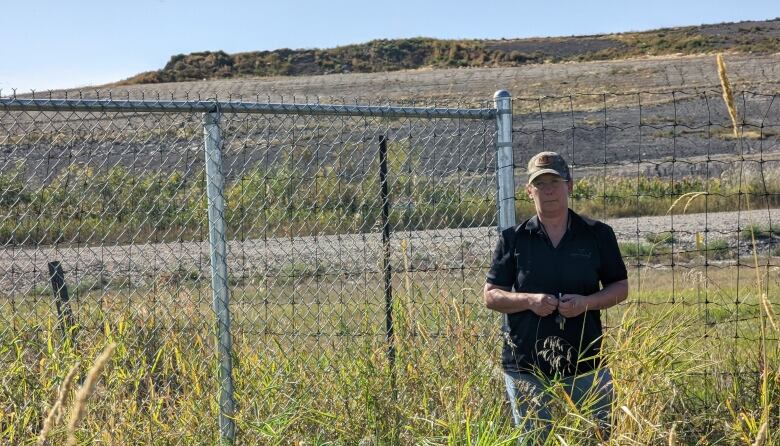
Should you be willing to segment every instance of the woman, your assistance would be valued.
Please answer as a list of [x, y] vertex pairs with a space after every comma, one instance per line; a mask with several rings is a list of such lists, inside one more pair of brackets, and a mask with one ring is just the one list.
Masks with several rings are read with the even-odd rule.
[[529, 432], [534, 424], [540, 424], [542, 433], [547, 430], [552, 417], [549, 408], [551, 394], [544, 391], [545, 383], [552, 379], [559, 379], [575, 403], [596, 416], [602, 428], [602, 439], [608, 438], [612, 393], [611, 375], [600, 356], [602, 331], [600, 311], [622, 302], [628, 295], [627, 272], [621, 256], [613, 230], [606, 224], [580, 216], [568, 208], [568, 198], [574, 188], [566, 160], [555, 152], [541, 152], [530, 159], [528, 166], [528, 180], [525, 190], [534, 203], [537, 214], [515, 227], [502, 231], [484, 287], [484, 300], [488, 308], [506, 314], [505, 332], [502, 362], [507, 390], [515, 426], [524, 425]]

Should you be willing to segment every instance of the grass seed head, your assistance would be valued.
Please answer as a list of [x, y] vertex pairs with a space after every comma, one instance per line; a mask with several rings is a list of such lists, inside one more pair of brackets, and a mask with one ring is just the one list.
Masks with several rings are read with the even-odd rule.
[[83, 384], [77, 393], [68, 426], [68, 437], [66, 442], [66, 446], [74, 446], [77, 441], [75, 435], [75, 430], [79, 423], [83, 418], [86, 412], [86, 405], [87, 401], [94, 391], [101, 374], [116, 347], [115, 342], [108, 345], [98, 357], [89, 371]]
[[755, 440], [752, 446], [763, 446], [766, 444], [768, 428], [766, 420], [760, 427]]
[[718, 73], [723, 91], [723, 98], [728, 110], [728, 112], [732, 122], [733, 133], [734, 137], [738, 137], [737, 122], [737, 112], [734, 103], [733, 93], [727, 76], [725, 63], [722, 54], [719, 53], [716, 58], [717, 60]]
[[71, 369], [63, 381], [57, 398], [49, 412], [43, 424], [38, 440], [37, 444], [41, 446], [45, 443], [47, 438], [51, 431], [61, 420], [63, 412], [63, 408], [67, 402], [67, 397], [80, 365], [80, 363], [76, 363]]

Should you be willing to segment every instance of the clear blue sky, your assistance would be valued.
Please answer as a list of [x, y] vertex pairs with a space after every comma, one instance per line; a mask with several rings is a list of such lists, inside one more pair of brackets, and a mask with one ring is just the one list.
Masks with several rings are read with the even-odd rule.
[[286, 48], [326, 48], [376, 39], [422, 36], [441, 38], [502, 38], [574, 35], [644, 30], [662, 27], [731, 21], [769, 19], [780, 16], [779, 0], [703, 1], [671, 0], [622, 1], [612, 0], [451, 0], [447, 1], [405, 0], [378, 1], [362, 0], [280, 0], [274, 1], [202, 0], [5, 0], [0, 5], [0, 86], [5, 96], [13, 86], [20, 92], [105, 83], [122, 79], [141, 72], [162, 68], [172, 55], [207, 50], [223, 50], [229, 53]]

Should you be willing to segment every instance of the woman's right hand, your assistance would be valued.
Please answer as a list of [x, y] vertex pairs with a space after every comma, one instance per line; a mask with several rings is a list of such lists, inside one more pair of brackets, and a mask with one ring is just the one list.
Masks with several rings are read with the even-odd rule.
[[543, 317], [551, 315], [558, 307], [558, 300], [553, 294], [537, 293], [528, 293], [528, 305], [529, 309], [539, 316]]

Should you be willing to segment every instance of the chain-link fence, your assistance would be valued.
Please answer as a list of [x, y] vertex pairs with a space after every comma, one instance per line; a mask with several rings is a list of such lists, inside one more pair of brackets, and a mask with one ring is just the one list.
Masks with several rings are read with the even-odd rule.
[[[514, 143], [522, 149], [516, 152], [516, 165], [522, 167], [537, 149], [559, 150], [571, 164], [575, 183], [571, 205], [573, 209], [609, 222], [617, 232], [627, 265], [633, 267], [636, 277], [644, 276], [632, 290], [637, 304], [670, 304], [691, 298], [686, 287], [697, 284], [695, 303], [703, 314], [725, 304], [725, 314], [700, 321], [714, 335], [729, 338], [728, 350], [736, 348], [735, 338], [756, 339], [756, 331], [743, 332], [737, 321], [748, 321], [747, 326], [758, 320], [760, 302], [741, 298], [756, 281], [756, 269], [767, 271], [776, 279], [779, 233], [776, 207], [780, 204], [780, 114], [779, 95], [742, 91], [732, 99], [733, 121], [720, 87], [685, 91], [574, 95], [557, 97], [515, 99]], [[664, 300], [644, 303], [642, 288], [659, 289], [658, 274], [670, 285]], [[519, 197], [518, 213], [529, 216], [533, 208], [526, 197]], [[776, 281], [762, 282], [767, 294]], [[715, 276], [724, 281], [721, 285], [711, 282]], [[727, 278], [720, 272], [733, 271]]]
[[[521, 170], [536, 151], [544, 149], [560, 151], [570, 163], [575, 181], [570, 206], [577, 211], [607, 222], [614, 228], [629, 272], [630, 290], [628, 304], [606, 312], [607, 349], [618, 349], [611, 361], [626, 367], [619, 379], [627, 422], [622, 427], [654, 420], [660, 431], [638, 442], [667, 441], [674, 424], [684, 444], [716, 439], [730, 443], [754, 437], [761, 423], [771, 425], [778, 420], [766, 411], [778, 397], [769, 385], [778, 363], [778, 328], [776, 312], [780, 290], [780, 153], [780, 106], [778, 94], [741, 91], [726, 99], [720, 86], [700, 89], [603, 94], [588, 94], [514, 99], [514, 137], [516, 166]], [[653, 392], [665, 394], [662, 406], [642, 405], [636, 401]], [[518, 196], [518, 215], [531, 216], [534, 205], [521, 192]], [[622, 362], [620, 355], [628, 351], [642, 360]], [[649, 411], [649, 415], [635, 415], [632, 410]]]
[[[441, 428], [484, 412], [465, 413], [463, 407], [503, 407], [501, 377], [496, 374], [500, 319], [481, 305], [481, 291], [498, 227], [530, 217], [533, 206], [522, 192], [524, 164], [540, 149], [560, 151], [570, 161], [576, 181], [570, 207], [613, 225], [631, 273], [631, 303], [607, 312], [606, 324], [619, 334], [631, 312], [672, 321], [685, 317], [689, 331], [675, 334], [679, 343], [706, 341], [723, 366], [710, 372], [754, 380], [759, 370], [742, 361], [757, 339], [777, 341], [776, 332], [759, 333], [778, 290], [776, 205], [780, 199], [780, 106], [775, 95], [739, 91], [735, 127], [717, 89], [514, 99], [507, 115], [491, 101], [437, 104], [339, 105], [203, 100], [60, 99], [1, 98], [0, 115], [0, 344], [3, 439], [19, 444], [37, 435], [61, 381], [76, 359], [87, 361], [108, 342], [117, 342], [111, 377], [90, 404], [92, 423], [78, 430], [82, 438], [123, 443], [198, 444], [235, 436], [244, 444], [293, 443], [300, 439], [356, 443], [367, 438], [409, 444], [440, 436]], [[721, 395], [707, 387], [695, 407], [717, 417]], [[756, 390], [735, 378], [713, 384]], [[509, 97], [498, 97], [498, 104], [509, 106]]]
[[[179, 435], [183, 445], [215, 438], [215, 414], [222, 413], [222, 438], [232, 438], [236, 418], [247, 442], [264, 442], [256, 422], [289, 413], [294, 418], [298, 405], [330, 402], [365, 415], [372, 404], [384, 405], [404, 397], [403, 379], [395, 380], [395, 369], [412, 365], [423, 339], [431, 346], [445, 342], [450, 312], [481, 320], [489, 317], [473, 297], [480, 286], [489, 246], [495, 238], [495, 117], [490, 103], [479, 109], [297, 104], [84, 100], [8, 100], [1, 120], [3, 129], [2, 310], [4, 346], [21, 341], [19, 356], [4, 352], [3, 361], [17, 371], [4, 377], [3, 389], [11, 389], [48, 361], [46, 341], [60, 342], [62, 328], [74, 352], [120, 339], [119, 367], [132, 375], [133, 388], [112, 389], [116, 401], [132, 400]], [[53, 299], [49, 263], [65, 268], [65, 286]], [[356, 385], [369, 385], [377, 391], [375, 398], [356, 399], [347, 377]], [[39, 394], [25, 400], [36, 401], [35, 419], [48, 395]], [[474, 342], [472, 353], [494, 350], [488, 343]], [[482, 337], [491, 330], [484, 324], [468, 336]], [[213, 341], [214, 313], [218, 315], [216, 348]], [[295, 427], [305, 433], [318, 419]], [[110, 406], [98, 418], [110, 418]]]

